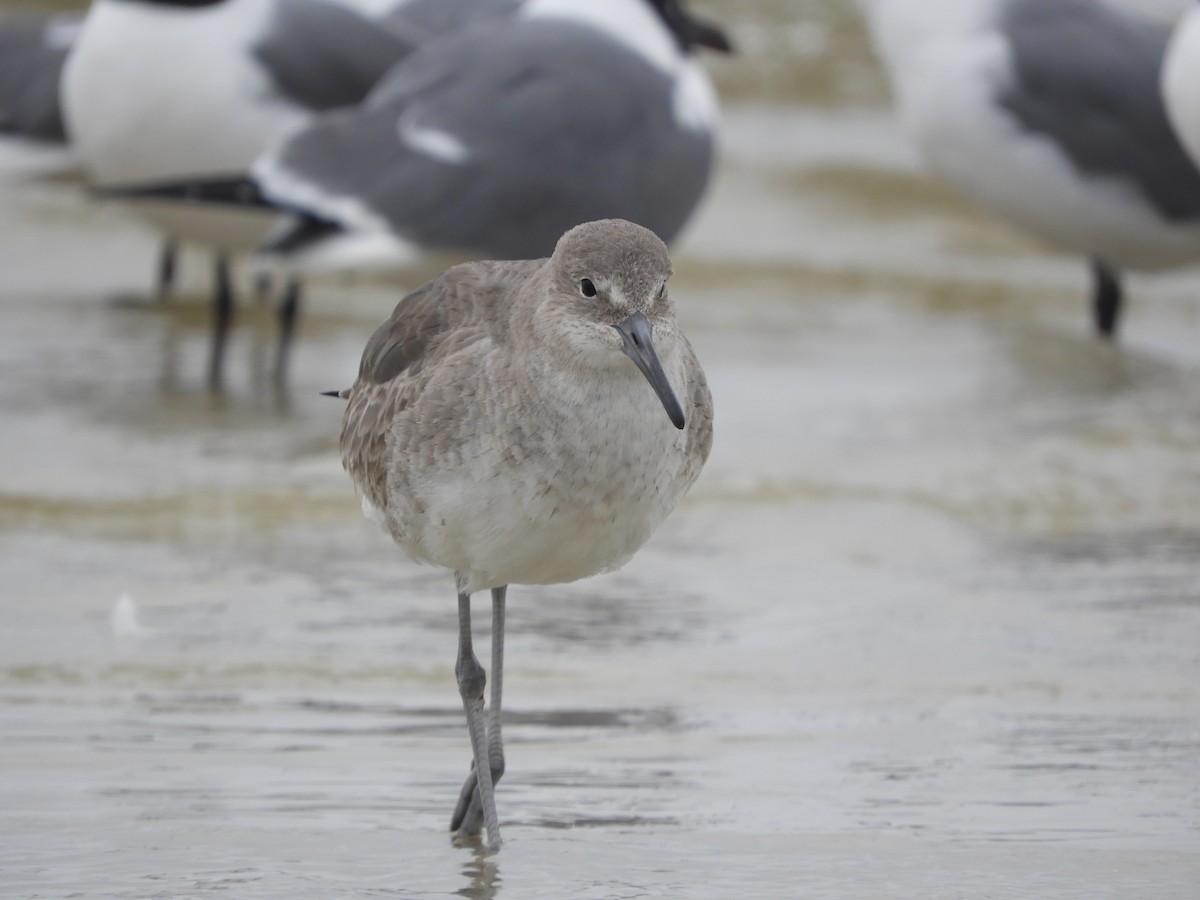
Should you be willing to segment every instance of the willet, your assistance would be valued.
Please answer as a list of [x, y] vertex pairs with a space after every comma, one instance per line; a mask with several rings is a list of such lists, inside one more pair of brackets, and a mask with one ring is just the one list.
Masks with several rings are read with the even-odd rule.
[[[354, 387], [336, 394], [348, 399], [341, 436], [342, 461], [363, 497], [364, 512], [376, 519], [411, 558], [453, 571], [458, 594], [459, 637], [456, 673], [473, 751], [473, 767], [452, 817], [451, 829], [474, 835], [484, 826], [491, 847], [501, 842], [492, 787], [504, 771], [500, 716], [506, 587], [511, 583], [556, 585], [620, 567], [643, 545], [696, 479], [712, 445], [712, 404], [705, 377], [691, 346], [677, 324], [666, 282], [672, 270], [666, 247], [651, 231], [619, 219], [579, 225], [563, 235], [548, 260], [461, 263], [404, 298], [367, 343]], [[493, 602], [492, 685], [489, 711], [484, 713], [485, 674], [472, 649], [470, 594], [490, 588]]]
[[1158, 85], [1170, 27], [1094, 0], [958, 0], [952, 4], [916, 0], [861, 0], [893, 87], [901, 120], [932, 170], [988, 210], [1052, 244], [1091, 258], [1094, 281], [1093, 314], [1096, 330], [1105, 337], [1115, 336], [1122, 301], [1119, 269], [1154, 270], [1200, 262], [1200, 171], [1186, 154], [1169, 123]]
[[679, 0], [527, 0], [516, 13], [440, 35], [397, 63], [361, 105], [325, 114], [267, 150], [254, 165], [251, 190], [233, 191], [219, 180], [160, 186], [159, 193], [186, 194], [218, 204], [242, 198], [289, 211], [292, 225], [274, 234], [266, 248], [301, 268], [332, 269], [393, 265], [429, 249], [516, 260], [547, 255], [565, 230], [580, 222], [615, 217], [642, 223], [668, 242], [677, 236], [702, 198], [712, 171], [718, 115], [716, 92], [694, 53], [702, 47], [727, 52], [731, 45], [718, 27], [689, 13]]

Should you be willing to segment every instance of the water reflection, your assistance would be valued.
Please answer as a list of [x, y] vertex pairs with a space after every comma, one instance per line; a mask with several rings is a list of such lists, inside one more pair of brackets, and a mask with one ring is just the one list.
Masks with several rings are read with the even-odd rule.
[[[467, 880], [467, 885], [456, 891], [455, 895], [474, 900], [492, 900], [499, 894], [501, 886], [500, 866], [497, 856], [478, 847], [473, 849], [473, 858], [463, 866], [463, 873]], [[459, 838], [460, 841], [466, 842], [467, 838]], [[479, 843], [478, 837], [474, 843]]]

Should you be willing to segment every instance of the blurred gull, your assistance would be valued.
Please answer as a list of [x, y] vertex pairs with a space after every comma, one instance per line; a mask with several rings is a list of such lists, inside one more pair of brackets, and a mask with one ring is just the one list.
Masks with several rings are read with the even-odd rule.
[[1162, 73], [1162, 88], [1170, 120], [1190, 156], [1200, 166], [1200, 7], [1194, 3], [1178, 24], [1170, 40]]
[[159, 186], [164, 195], [187, 193], [217, 202], [244, 201], [289, 209], [294, 218], [271, 237], [267, 249], [305, 265], [333, 269], [405, 261], [422, 249], [449, 250], [502, 258], [545, 257], [565, 230], [582, 221], [618, 216], [645, 225], [667, 242], [676, 237], [702, 197], [712, 169], [718, 109], [712, 82], [691, 54], [699, 46], [728, 52], [729, 42], [718, 28], [689, 14], [679, 0], [528, 0], [518, 14], [481, 26], [463, 28], [426, 43], [394, 67], [362, 105], [328, 114], [273, 146], [254, 166], [254, 181], [238, 186], [214, 182]]
[[[79, 162], [67, 136], [61, 105], [61, 73], [83, 23], [82, 13], [55, 13], [51, 14], [23, 14], [0, 23], [0, 138], [5, 146], [0, 157], [0, 173], [18, 176], [56, 176], [78, 174]], [[165, 298], [171, 286], [176, 265], [176, 243], [169, 239], [164, 243], [158, 268], [159, 275], [156, 293], [159, 299]]]
[[12, 155], [6, 153], [0, 171], [22, 174], [49, 174], [72, 169], [75, 163], [68, 145], [60, 107], [59, 84], [62, 68], [80, 27], [81, 16], [73, 13], [35, 14], [30, 13], [0, 20], [0, 140], [14, 147]]
[[892, 84], [902, 123], [933, 171], [987, 209], [1055, 245], [1090, 257], [1094, 278], [1094, 326], [1105, 338], [1115, 336], [1121, 307], [1120, 268], [1155, 270], [1200, 261], [1200, 172], [1186, 154], [1169, 124], [1159, 88], [1159, 75], [1170, 27], [1094, 0], [862, 0], [877, 47]]
[[[244, 175], [270, 142], [305, 125], [316, 113], [359, 102], [389, 67], [439, 28], [449, 27], [450, 16], [427, 11], [437, 0], [410, 0], [373, 16], [328, 0], [94, 0], [63, 77], [62, 101], [69, 132], [89, 176], [99, 188], [116, 189], [186, 177]], [[233, 309], [229, 255], [251, 249], [261, 241], [275, 217], [158, 202], [137, 207], [167, 233], [210, 247], [216, 252], [213, 345], [209, 373], [212, 386], [219, 385], [225, 339]], [[293, 278], [280, 309], [281, 337], [277, 375], [282, 377], [288, 341], [299, 306], [299, 284]], [[440, 1], [440, 6], [489, 14], [512, 7], [511, 0]], [[411, 20], [397, 6], [413, 8]]]

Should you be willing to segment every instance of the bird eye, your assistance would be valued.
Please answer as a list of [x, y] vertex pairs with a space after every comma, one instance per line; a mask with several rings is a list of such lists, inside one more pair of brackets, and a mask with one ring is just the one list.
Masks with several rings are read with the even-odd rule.
[[597, 290], [593, 282], [588, 278], [582, 278], [579, 285], [581, 294], [585, 297], [590, 298], [597, 296]]

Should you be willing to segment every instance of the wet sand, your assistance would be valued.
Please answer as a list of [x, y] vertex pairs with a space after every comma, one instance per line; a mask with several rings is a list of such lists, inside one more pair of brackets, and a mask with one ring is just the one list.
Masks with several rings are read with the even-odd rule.
[[[0, 891], [4, 896], [240, 897], [1122, 897], [1200, 897], [1200, 275], [1134, 278], [1121, 346], [1104, 346], [1089, 335], [1083, 266], [1023, 240], [923, 178], [883, 108], [881, 87], [853, 18], [840, 4], [805, 4], [814, 21], [781, 29], [782, 4], [727, 8], [751, 48], [793, 47], [787, 64], [721, 63], [728, 125], [720, 180], [678, 251], [674, 294], [711, 380], [718, 417], [715, 453], [696, 489], [641, 554], [621, 572], [562, 587], [511, 589], [506, 684], [508, 771], [497, 792], [507, 845], [491, 858], [445, 833], [469, 753], [453, 676], [455, 617], [450, 579], [409, 563], [363, 518], [335, 451], [341, 406], [316, 392], [349, 384], [365, 339], [402, 293], [442, 265], [435, 261], [392, 284], [320, 282], [304, 315], [287, 393], [270, 388], [271, 312], [246, 304], [234, 334], [225, 396], [203, 390], [208, 321], [203, 256], [186, 257], [187, 296], [163, 305], [147, 302], [156, 239], [117, 209], [88, 206], [68, 184], [0, 184], [0, 568], [5, 626], [0, 632]], [[119, 614], [128, 593], [138, 621]]]

